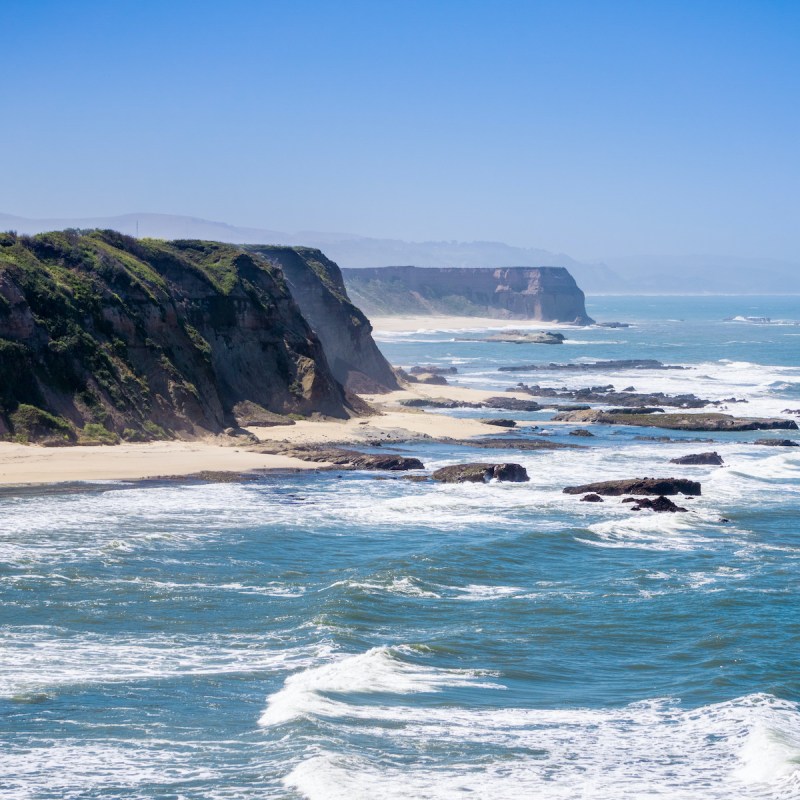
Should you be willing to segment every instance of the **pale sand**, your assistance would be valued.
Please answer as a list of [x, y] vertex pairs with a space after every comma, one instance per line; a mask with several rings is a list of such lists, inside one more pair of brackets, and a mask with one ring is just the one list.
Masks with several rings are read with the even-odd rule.
[[[301, 421], [292, 426], [248, 429], [261, 440], [302, 445], [325, 444], [356, 444], [378, 439], [413, 439], [427, 436], [433, 438], [468, 438], [497, 432], [497, 428], [490, 427], [476, 418], [455, 418], [435, 411], [399, 406], [398, 401], [417, 397], [442, 398], [465, 401], [479, 402], [499, 393], [450, 385], [427, 385], [415, 384], [405, 389], [380, 395], [361, 395], [382, 415], [344, 421]], [[526, 394], [508, 393], [512, 397], [530, 399]], [[499, 410], [496, 416], [503, 416]]]
[[113, 446], [48, 448], [0, 442], [0, 486], [51, 484], [76, 481], [131, 480], [164, 476], [183, 476], [206, 470], [241, 472], [258, 469], [304, 469], [319, 468], [321, 464], [312, 464], [282, 455], [267, 455], [247, 451], [242, 447], [226, 446], [205, 442], [156, 442]]
[[570, 328], [575, 329], [576, 326], [564, 323], [548, 322], [527, 319], [515, 320], [482, 317], [460, 316], [374, 316], [369, 318], [376, 333], [407, 332], [439, 330], [448, 331], [456, 331], [486, 329], [496, 329], [501, 330], [512, 329], [531, 330], [562, 328]]
[[[0, 442], [0, 486], [36, 485], [77, 481], [130, 480], [167, 476], [183, 476], [204, 471], [245, 472], [251, 470], [318, 469], [326, 465], [275, 454], [263, 454], [254, 451], [246, 440], [234, 441], [221, 437], [198, 442], [161, 442], [112, 446], [49, 448]], [[450, 399], [478, 401], [498, 393], [455, 386], [414, 385], [408, 389], [381, 395], [364, 396], [381, 414], [372, 417], [347, 420], [299, 421], [295, 425], [248, 429], [266, 443], [286, 443], [291, 445], [362, 444], [366, 441], [421, 438], [467, 438], [497, 431], [475, 419], [458, 419], [434, 412], [397, 406], [398, 400], [415, 397], [445, 397]]]

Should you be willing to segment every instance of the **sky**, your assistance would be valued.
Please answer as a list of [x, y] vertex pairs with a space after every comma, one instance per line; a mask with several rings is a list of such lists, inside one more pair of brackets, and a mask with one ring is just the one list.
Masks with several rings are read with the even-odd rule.
[[0, 27], [0, 212], [29, 217], [82, 217], [138, 212], [181, 214], [282, 231], [335, 231], [406, 240], [491, 240], [555, 251], [586, 259], [628, 254], [718, 253], [800, 260], [800, 2], [775, 0], [570, 2], [446, 0], [329, 0], [225, 0], [0, 0], [3, 23]]

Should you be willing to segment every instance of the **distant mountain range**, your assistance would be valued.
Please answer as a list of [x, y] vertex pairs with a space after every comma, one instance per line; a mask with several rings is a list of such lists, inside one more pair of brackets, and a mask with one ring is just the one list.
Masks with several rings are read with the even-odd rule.
[[307, 231], [289, 233], [268, 229], [240, 227], [187, 216], [145, 213], [105, 217], [33, 219], [0, 213], [0, 231], [11, 230], [30, 234], [66, 228], [92, 228], [113, 229], [132, 236], [166, 239], [203, 239], [230, 243], [300, 245], [319, 248], [342, 267], [354, 268], [383, 266], [462, 267], [560, 266], [567, 268], [584, 291], [590, 294], [625, 294], [646, 293], [659, 294], [728, 293], [733, 294], [800, 293], [800, 262], [710, 255], [658, 256], [622, 256], [591, 263], [579, 261], [567, 255], [534, 248], [515, 247], [501, 242], [474, 241], [470, 242], [446, 241], [411, 242], [395, 239], [379, 239], [348, 234]]

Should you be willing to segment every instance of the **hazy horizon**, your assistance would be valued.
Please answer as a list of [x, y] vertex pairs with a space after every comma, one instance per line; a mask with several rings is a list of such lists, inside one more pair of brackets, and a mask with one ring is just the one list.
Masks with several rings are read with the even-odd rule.
[[370, 238], [412, 241], [498, 242], [562, 253], [582, 261], [607, 260], [615, 255], [710, 253], [796, 262], [799, 257], [800, 110], [794, 102], [800, 82], [800, 6], [789, 3], [695, 4], [553, 3], [408, 2], [399, 7], [361, 3], [210, 3], [25, 3], [9, 0], [3, 39], [7, 69], [5, 117], [0, 136], [6, 158], [0, 194], [0, 210], [26, 218], [113, 216], [139, 209], [283, 231], [343, 231]]

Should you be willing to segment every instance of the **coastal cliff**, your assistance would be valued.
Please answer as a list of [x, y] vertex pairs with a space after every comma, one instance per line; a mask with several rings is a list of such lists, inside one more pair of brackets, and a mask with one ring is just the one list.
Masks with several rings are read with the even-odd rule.
[[342, 270], [349, 297], [368, 314], [434, 314], [486, 316], [508, 319], [525, 319], [585, 324], [593, 322], [586, 313], [584, 295], [569, 272], [562, 267], [458, 268], [427, 268], [400, 266], [401, 267], [354, 268]]
[[319, 250], [311, 248], [257, 245], [246, 248], [280, 269], [284, 275], [293, 298], [307, 321], [319, 338], [335, 378], [350, 391], [370, 392], [399, 389], [395, 373], [372, 339], [372, 326], [363, 312], [349, 300], [340, 268]]
[[0, 233], [0, 435], [20, 440], [59, 443], [153, 439], [173, 435], [193, 436], [242, 424], [242, 415], [273, 421], [271, 415], [319, 413], [341, 419], [354, 415], [357, 400], [349, 398], [332, 372], [322, 346], [293, 299], [282, 270], [256, 253], [216, 242], [136, 240], [113, 231], [63, 232], [26, 237]]

